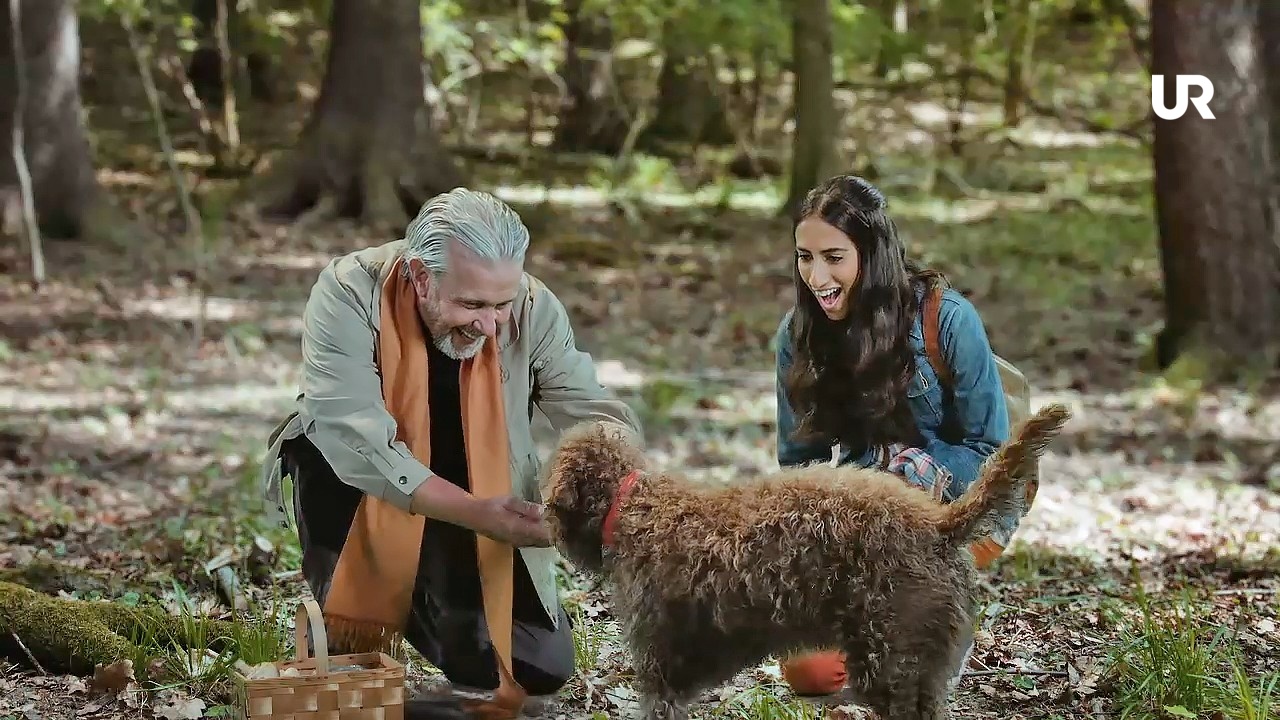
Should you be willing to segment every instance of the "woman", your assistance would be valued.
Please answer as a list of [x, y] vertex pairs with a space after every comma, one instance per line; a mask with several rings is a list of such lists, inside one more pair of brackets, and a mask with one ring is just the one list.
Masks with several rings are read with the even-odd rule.
[[[783, 467], [831, 461], [837, 443], [839, 463], [888, 469], [946, 502], [955, 501], [976, 478], [981, 464], [1009, 436], [1009, 420], [998, 370], [980, 315], [966, 298], [946, 286], [942, 274], [909, 263], [882, 194], [862, 178], [847, 175], [834, 177], [808, 193], [794, 225], [796, 303], [781, 321], [777, 334], [778, 458]], [[783, 664], [783, 675], [798, 695], [824, 695], [840, 691], [846, 677], [840, 652], [793, 657]], [[922, 319], [925, 298], [936, 283], [943, 288], [938, 325], [938, 344], [951, 376], [944, 388], [926, 350]], [[985, 567], [998, 556], [1016, 526], [1017, 518], [1006, 519], [994, 538], [972, 547], [978, 567]]]

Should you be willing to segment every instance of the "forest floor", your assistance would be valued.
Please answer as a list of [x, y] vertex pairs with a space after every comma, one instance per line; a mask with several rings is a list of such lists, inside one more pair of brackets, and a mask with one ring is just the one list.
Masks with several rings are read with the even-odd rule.
[[[882, 184], [913, 254], [946, 271], [983, 313], [995, 350], [1022, 368], [1036, 387], [1035, 402], [1067, 401], [1077, 416], [1043, 461], [1043, 488], [1012, 549], [985, 578], [986, 614], [969, 670], [954, 699], [959, 718], [1108, 718], [1131, 706], [1156, 716], [1244, 718], [1249, 690], [1263, 696], [1280, 672], [1280, 487], [1272, 469], [1280, 441], [1280, 402], [1275, 394], [1198, 390], [1192, 381], [1167, 383], [1145, 372], [1150, 340], [1160, 318], [1160, 278], [1145, 156], [1139, 147], [996, 150], [981, 168], [1036, 180], [1027, 191], [918, 192], [919, 172], [910, 160], [880, 166]], [[280, 226], [233, 215], [209, 252], [203, 320], [188, 241], [131, 250], [51, 244], [48, 283], [31, 291], [24, 248], [0, 250], [0, 520], [0, 571], [46, 560], [151, 589], [124, 599], [227, 615], [204, 564], [227, 551], [243, 570], [259, 536], [280, 549], [256, 582], [241, 574], [252, 599], [305, 597], [290, 539], [262, 521], [258, 474], [264, 440], [295, 396], [301, 309], [317, 272], [335, 254], [385, 241], [344, 225]], [[550, 188], [518, 184], [511, 168], [485, 167], [480, 178], [524, 212], [535, 237], [528, 264], [567, 304], [581, 346], [593, 353], [602, 379], [641, 411], [655, 461], [719, 483], [774, 468], [772, 334], [791, 297], [789, 225], [773, 215], [779, 197], [771, 185], [738, 183], [691, 193], [638, 175], [607, 192], [569, 177]], [[0, 674], [0, 720], [138, 717], [137, 704], [166, 719], [226, 715], [223, 680], [195, 672], [188, 683], [148, 696], [96, 697], [89, 678], [31, 668], [18, 651]], [[581, 617], [579, 672], [546, 717], [615, 717], [635, 699], [626, 682], [626, 658], [614, 640], [606, 596], [577, 587], [565, 596]], [[810, 717], [811, 708], [788, 697], [773, 663], [748, 671], [695, 709], [701, 717]], [[161, 178], [153, 188], [117, 187], [148, 210], [171, 210], [174, 197]], [[430, 674], [415, 662], [415, 683]]]

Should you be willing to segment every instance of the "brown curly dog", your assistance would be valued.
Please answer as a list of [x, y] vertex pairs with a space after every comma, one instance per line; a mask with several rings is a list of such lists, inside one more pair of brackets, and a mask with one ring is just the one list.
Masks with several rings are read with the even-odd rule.
[[1066, 406], [1054, 404], [1039, 410], [988, 460], [978, 481], [956, 502], [944, 505], [890, 473], [858, 468], [818, 466], [786, 470], [725, 487], [699, 486], [674, 473], [646, 471], [643, 454], [614, 430], [591, 422], [567, 432], [548, 466], [548, 518], [559, 551], [578, 568], [611, 581], [612, 605], [632, 654], [645, 718], [683, 718], [697, 694], [770, 657], [835, 645], [845, 651], [850, 698], [889, 720], [935, 720], [947, 717], [948, 684], [958, 670], [976, 611], [974, 567], [967, 544], [989, 532], [996, 515], [1020, 510], [1024, 489], [1014, 477], [1023, 461], [1038, 457], [1071, 416]]

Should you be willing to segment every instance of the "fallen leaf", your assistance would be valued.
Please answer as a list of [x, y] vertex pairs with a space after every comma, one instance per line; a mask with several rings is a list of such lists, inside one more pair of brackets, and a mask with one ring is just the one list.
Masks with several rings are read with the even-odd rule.
[[139, 689], [136, 683], [132, 683], [119, 695], [119, 700], [124, 706], [135, 710], [139, 709], [143, 706], [145, 699], [145, 693]]
[[104, 666], [100, 664], [95, 668], [90, 686], [95, 692], [110, 693], [121, 693], [132, 683], [136, 680], [132, 660], [124, 659]]
[[165, 720], [198, 720], [203, 716], [206, 705], [204, 700], [191, 697], [181, 693], [173, 692], [161, 703], [157, 703], [153, 710], [156, 716]]
[[95, 714], [105, 706], [110, 699], [110, 697], [103, 697], [85, 705], [77, 711], [77, 716], [85, 716]]

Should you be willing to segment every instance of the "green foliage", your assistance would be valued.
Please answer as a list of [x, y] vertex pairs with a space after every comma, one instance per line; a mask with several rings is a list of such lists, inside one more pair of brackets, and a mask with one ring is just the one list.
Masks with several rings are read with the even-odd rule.
[[1138, 582], [1134, 600], [1140, 615], [1126, 627], [1120, 642], [1109, 658], [1109, 668], [1115, 678], [1116, 698], [1121, 720], [1154, 720], [1161, 718], [1229, 717], [1244, 720], [1266, 720], [1280, 704], [1280, 672], [1250, 677], [1244, 665], [1243, 656], [1229, 628], [1215, 627], [1206, 609], [1197, 605], [1186, 591], [1168, 605], [1150, 597]]
[[752, 686], [733, 695], [711, 709], [710, 717], [716, 720], [817, 720], [824, 715], [816, 706], [806, 701], [785, 695], [780, 690], [770, 686]]
[[607, 643], [610, 639], [602, 624], [590, 618], [579, 603], [568, 604], [568, 609], [573, 619], [573, 641], [575, 657], [575, 667], [582, 668], [592, 668], [598, 664]]

